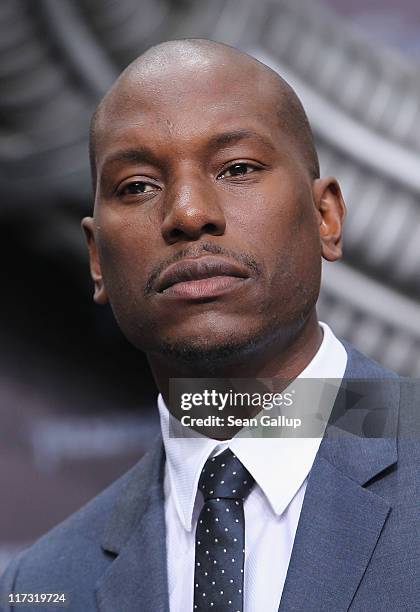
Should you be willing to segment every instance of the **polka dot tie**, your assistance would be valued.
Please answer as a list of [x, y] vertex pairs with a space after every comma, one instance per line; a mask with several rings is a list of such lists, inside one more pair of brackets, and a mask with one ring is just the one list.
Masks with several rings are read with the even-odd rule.
[[218, 456], [208, 459], [202, 471], [198, 487], [202, 491], [205, 502], [198, 519], [196, 535], [194, 587], [194, 609], [198, 612], [204, 611], [221, 612], [243, 612], [243, 593], [245, 538], [245, 527], [243, 503], [254, 483], [254, 479], [233, 453], [228, 449]]

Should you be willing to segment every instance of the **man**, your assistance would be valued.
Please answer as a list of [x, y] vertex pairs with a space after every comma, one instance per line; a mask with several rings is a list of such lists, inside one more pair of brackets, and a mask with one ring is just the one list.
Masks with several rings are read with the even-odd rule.
[[[366, 378], [392, 380], [393, 375], [336, 339], [328, 327], [317, 322], [316, 305], [320, 284], [321, 256], [330, 261], [340, 258], [344, 203], [336, 179], [319, 177], [318, 160], [306, 116], [294, 92], [278, 75], [251, 57], [224, 45], [200, 39], [165, 43], [147, 51], [126, 69], [99, 105], [92, 122], [91, 151], [95, 205], [93, 217], [82, 220], [89, 248], [95, 302], [110, 305], [125, 336], [140, 350], [145, 351], [158, 386], [162, 435], [147, 455], [124, 477], [20, 556], [3, 577], [1, 593], [65, 593], [70, 609], [79, 612], [187, 611], [191, 610], [302, 611], [419, 610], [418, 471], [419, 442], [401, 438], [398, 450], [395, 433], [374, 439], [354, 436], [297, 439], [207, 436], [192, 432], [190, 437], [175, 436], [181, 426], [170, 396], [170, 379], [227, 379]], [[390, 393], [379, 406], [392, 426], [398, 418], [398, 394]]]

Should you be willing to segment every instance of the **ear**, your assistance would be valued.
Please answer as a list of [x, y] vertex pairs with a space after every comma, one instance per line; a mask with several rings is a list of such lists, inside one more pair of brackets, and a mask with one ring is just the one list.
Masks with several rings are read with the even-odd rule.
[[343, 226], [346, 210], [340, 187], [336, 179], [332, 177], [317, 179], [313, 182], [313, 196], [319, 219], [319, 227], [322, 249], [322, 256], [328, 261], [334, 261], [340, 259], [342, 255], [342, 234]]
[[88, 247], [91, 277], [94, 283], [94, 294], [93, 298], [96, 303], [102, 305], [108, 303], [108, 297], [104, 286], [95, 238], [94, 227], [94, 221], [92, 217], [86, 217], [82, 219], [81, 225], [86, 238]]

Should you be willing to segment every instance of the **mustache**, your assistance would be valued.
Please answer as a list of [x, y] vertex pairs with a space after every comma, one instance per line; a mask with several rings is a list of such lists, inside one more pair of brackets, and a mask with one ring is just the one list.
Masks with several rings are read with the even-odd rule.
[[161, 273], [170, 265], [183, 259], [188, 258], [196, 258], [205, 253], [209, 253], [217, 255], [221, 255], [233, 260], [249, 268], [252, 273], [252, 276], [257, 277], [261, 275], [261, 267], [253, 257], [246, 253], [237, 253], [231, 250], [208, 241], [202, 242], [198, 245], [190, 246], [183, 249], [159, 263], [152, 271], [146, 283], [143, 296], [147, 297], [154, 293], [154, 288], [156, 281]]

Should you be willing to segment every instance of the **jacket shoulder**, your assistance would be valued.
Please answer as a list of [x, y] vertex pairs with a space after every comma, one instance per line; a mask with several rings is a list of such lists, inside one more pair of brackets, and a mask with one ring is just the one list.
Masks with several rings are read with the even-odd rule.
[[370, 378], [379, 379], [383, 378], [387, 379], [391, 378], [394, 379], [399, 378], [398, 374], [388, 369], [371, 358], [362, 353], [346, 340], [340, 339], [347, 353], [348, 357], [347, 367], [345, 371], [344, 378]]
[[[142, 490], [142, 482], [148, 477], [151, 462], [158, 449], [158, 440], [155, 445], [127, 472], [84, 506], [66, 519], [18, 555], [10, 564], [0, 579], [0, 590], [1, 594], [13, 592], [57, 592], [71, 593], [71, 609], [84, 610], [97, 609], [93, 602], [94, 592], [93, 586], [109, 565], [115, 556], [104, 551], [101, 545], [108, 526], [118, 508], [120, 500], [125, 500], [133, 489]], [[0, 605], [0, 612], [10, 611], [3, 601]], [[134, 505], [139, 500], [132, 499]]]

